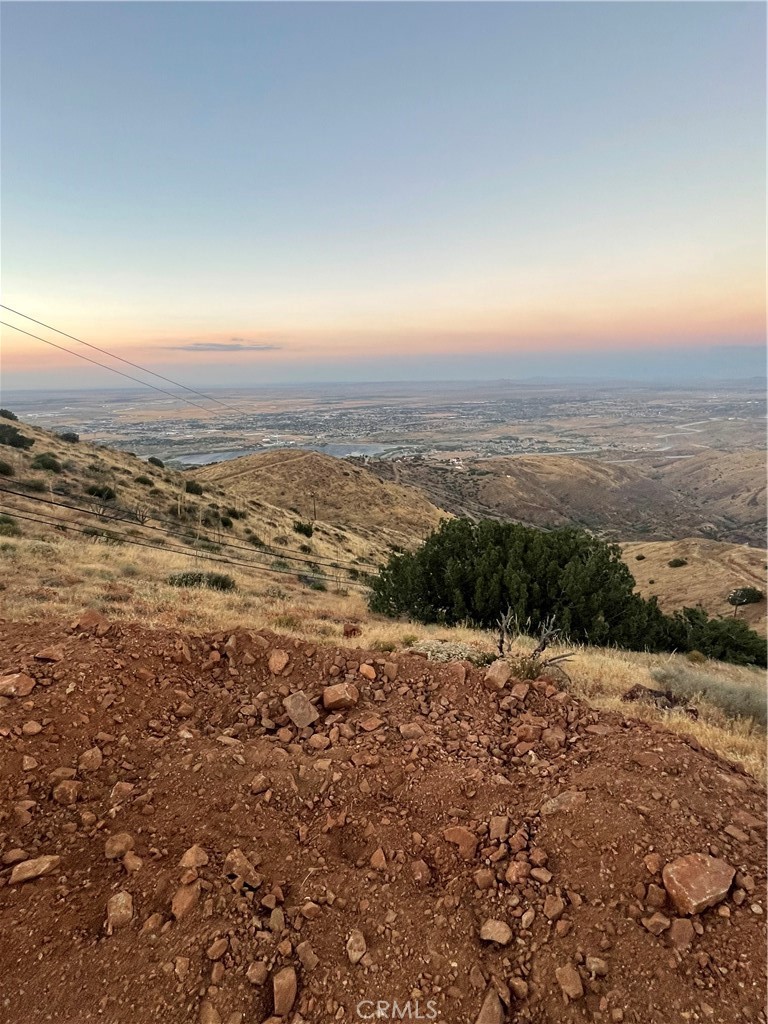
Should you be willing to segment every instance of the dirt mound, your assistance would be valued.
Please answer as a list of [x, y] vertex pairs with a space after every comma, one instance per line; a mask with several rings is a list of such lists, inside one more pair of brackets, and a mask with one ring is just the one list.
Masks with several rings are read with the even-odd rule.
[[589, 709], [547, 681], [517, 682], [498, 664], [486, 671], [465, 663], [435, 664], [415, 655], [392, 658], [308, 645], [264, 633], [191, 636], [108, 623], [92, 613], [75, 628], [0, 623], [0, 954], [4, 1018], [22, 1024], [56, 1021], [175, 1022], [318, 1022], [395, 1019], [498, 1024], [505, 1021], [752, 1022], [764, 1019], [765, 878], [763, 801], [758, 785], [679, 736]]

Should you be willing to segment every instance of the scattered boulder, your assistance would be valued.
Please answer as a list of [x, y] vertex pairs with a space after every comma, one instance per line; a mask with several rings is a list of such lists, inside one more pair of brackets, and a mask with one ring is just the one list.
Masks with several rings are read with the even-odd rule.
[[285, 650], [279, 649], [274, 649], [270, 655], [268, 661], [268, 667], [270, 672], [274, 675], [280, 675], [288, 665], [290, 660], [289, 654]]
[[133, 920], [133, 899], [130, 893], [124, 890], [112, 896], [107, 903], [106, 928], [107, 935], [112, 935], [115, 930], [127, 926]]
[[0, 697], [26, 697], [31, 693], [36, 684], [36, 680], [24, 673], [14, 673], [0, 678]]
[[495, 691], [502, 690], [512, 676], [512, 669], [508, 662], [499, 659], [492, 663], [486, 672], [484, 678], [484, 685], [489, 689]]
[[311, 724], [319, 718], [319, 713], [308, 699], [304, 691], [298, 691], [284, 698], [282, 702], [290, 719], [297, 728], [301, 729]]
[[346, 710], [355, 706], [359, 699], [359, 690], [353, 683], [343, 682], [323, 688], [323, 705], [326, 710], [333, 711]]
[[61, 856], [49, 855], [23, 861], [14, 865], [10, 878], [10, 884], [18, 884], [45, 876], [55, 871], [61, 862]]
[[496, 919], [488, 919], [482, 925], [480, 931], [480, 937], [483, 941], [495, 943], [504, 946], [508, 945], [512, 938], [513, 933], [512, 930], [506, 922]]
[[297, 976], [293, 967], [288, 966], [280, 970], [273, 978], [274, 1013], [281, 1018], [288, 1015], [293, 1007], [297, 993]]
[[574, 966], [569, 964], [556, 969], [555, 974], [559, 985], [567, 1001], [574, 1001], [580, 999], [584, 995], [584, 991], [581, 977], [578, 971]]
[[367, 950], [367, 946], [365, 938], [362, 932], [354, 928], [350, 933], [346, 945], [347, 956], [352, 964], [357, 964], [363, 957]]
[[678, 913], [685, 915], [698, 914], [722, 901], [727, 896], [734, 878], [735, 870], [726, 861], [700, 853], [692, 853], [665, 864], [662, 875], [665, 888]]

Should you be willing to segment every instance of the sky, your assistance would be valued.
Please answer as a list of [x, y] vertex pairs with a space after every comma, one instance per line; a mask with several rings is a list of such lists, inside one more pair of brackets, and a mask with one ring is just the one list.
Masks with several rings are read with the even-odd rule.
[[[765, 5], [761, 3], [47, 3], [2, 3], [2, 303], [192, 386], [335, 380], [475, 379], [536, 376], [751, 376], [765, 372]], [[3, 388], [119, 385], [111, 374], [5, 327], [1, 328]], [[103, 357], [3, 310], [3, 320], [99, 359]]]

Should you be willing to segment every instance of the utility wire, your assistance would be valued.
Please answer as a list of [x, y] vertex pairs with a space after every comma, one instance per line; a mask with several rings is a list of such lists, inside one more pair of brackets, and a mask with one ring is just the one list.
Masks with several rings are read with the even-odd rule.
[[176, 401], [182, 401], [203, 411], [210, 414], [214, 411], [182, 396], [176, 395], [162, 388], [110, 366], [83, 354], [74, 351], [68, 348], [17, 327], [4, 321], [0, 321], [2, 325], [26, 335], [43, 343], [117, 374], [170, 397]]
[[[124, 544], [172, 553], [177, 553], [193, 558], [234, 566], [243, 567], [251, 571], [293, 576], [297, 575], [295, 570], [265, 566], [261, 564], [241, 561], [198, 552], [183, 548], [165, 545], [153, 544], [133, 539], [129, 540], [119, 535], [115, 535], [115, 539]], [[35, 516], [23, 513], [14, 506], [0, 504], [0, 509], [10, 514], [15, 518], [48, 526], [56, 527], [63, 526], [68, 530], [91, 537], [95, 536], [91, 530], [80, 528], [64, 517], [52, 515], [43, 515]], [[307, 574], [302, 574], [304, 579], [327, 583], [327, 577]], [[365, 585], [346, 580], [343, 585], [365, 589]]]
[[25, 319], [51, 330], [60, 335], [101, 353], [152, 376], [221, 406], [242, 416], [243, 411], [204, 393], [158, 373], [107, 350], [38, 320], [6, 305], [0, 303], [0, 307]]
[[[108, 506], [108, 509], [125, 513], [121, 516], [110, 516], [96, 509], [90, 509], [45, 497], [39, 497], [24, 491], [16, 490], [6, 487], [0, 487], [0, 494], [7, 494], [19, 497], [25, 500], [54, 506], [98, 517], [106, 522], [126, 522], [144, 529], [162, 533], [179, 541], [183, 541], [179, 534], [172, 530], [164, 529], [160, 526], [151, 526], [141, 522], [130, 509], [118, 506]], [[231, 541], [224, 540], [214, 542], [222, 547], [247, 551], [253, 555], [272, 556], [308, 565], [325, 566], [330, 568], [347, 570], [354, 569], [361, 571], [361, 567], [366, 565], [378, 569], [370, 563], [333, 562], [323, 559], [312, 559], [286, 553], [273, 548], [253, 549], [250, 545], [238, 544]], [[159, 522], [169, 522], [154, 516], [149, 516]]]

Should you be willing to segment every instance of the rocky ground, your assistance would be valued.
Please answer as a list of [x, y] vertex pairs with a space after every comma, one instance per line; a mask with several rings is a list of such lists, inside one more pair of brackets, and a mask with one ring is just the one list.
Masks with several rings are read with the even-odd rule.
[[417, 655], [383, 657], [305, 644], [268, 634], [185, 635], [111, 623], [91, 611], [69, 626], [0, 623], [0, 1018], [19, 1024], [86, 1022], [244, 1024], [410, 1019], [462, 1024], [516, 1022], [765, 1022], [765, 823], [763, 795], [755, 782], [683, 738], [616, 715], [598, 714], [547, 681], [517, 682], [503, 665], [435, 664]]

